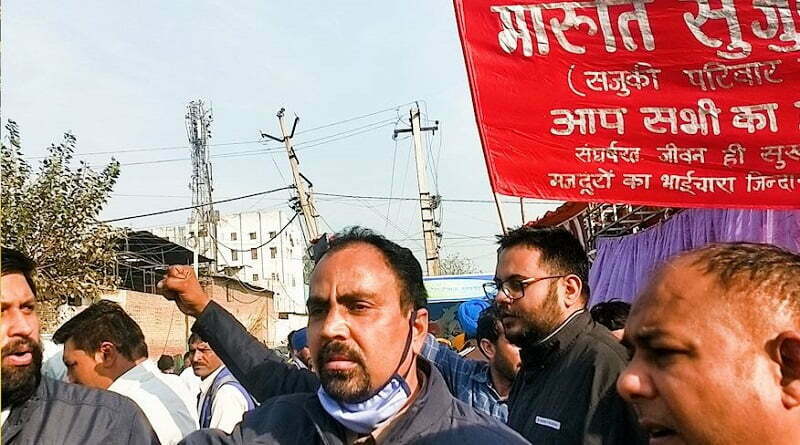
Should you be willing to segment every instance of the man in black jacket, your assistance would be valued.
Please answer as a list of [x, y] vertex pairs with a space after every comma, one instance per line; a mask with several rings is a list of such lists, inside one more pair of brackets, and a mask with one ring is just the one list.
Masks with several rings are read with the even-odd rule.
[[486, 294], [498, 302], [506, 337], [521, 348], [522, 367], [511, 390], [508, 424], [533, 443], [558, 445], [579, 444], [587, 445], [604, 444], [632, 445], [644, 441], [633, 414], [616, 391], [615, 380], [628, 361], [628, 352], [612, 336], [606, 328], [593, 322], [585, 307], [588, 299], [588, 259], [580, 243], [565, 229], [521, 227], [499, 238], [498, 261], [494, 281], [485, 285]]
[[41, 375], [42, 351], [39, 330], [39, 321], [35, 308], [35, 287], [32, 277], [34, 266], [31, 260], [16, 250], [2, 248], [2, 263], [1, 294], [2, 306], [2, 428], [2, 444], [107, 444], [132, 445], [159, 444], [158, 439], [141, 411], [130, 399], [114, 393], [86, 388], [53, 380]]
[[[440, 374], [417, 354], [427, 333], [426, 293], [423, 285], [421, 267], [410, 251], [366, 229], [353, 228], [337, 236], [314, 270], [310, 284], [308, 341], [321, 386], [315, 393], [302, 393], [272, 398], [246, 416], [229, 437], [212, 431], [196, 432], [185, 439], [186, 444], [231, 443], [325, 444], [364, 443], [450, 443], [469, 444], [502, 443], [526, 443], [523, 439], [497, 420], [479, 413], [451, 396]], [[162, 284], [163, 288], [181, 293], [181, 278], [172, 274]]]

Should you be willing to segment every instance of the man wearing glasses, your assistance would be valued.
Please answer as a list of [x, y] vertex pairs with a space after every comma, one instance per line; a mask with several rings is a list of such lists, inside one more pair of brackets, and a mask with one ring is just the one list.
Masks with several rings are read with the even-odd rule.
[[483, 285], [487, 296], [496, 301], [506, 336], [510, 342], [521, 347], [522, 368], [515, 381], [510, 394], [508, 424], [531, 442], [539, 444], [628, 445], [646, 442], [633, 414], [616, 391], [615, 382], [628, 360], [628, 353], [603, 325], [595, 324], [585, 307], [589, 298], [588, 279], [589, 261], [580, 243], [566, 230], [559, 228], [536, 228], [524, 226], [499, 237], [498, 261], [494, 281]]

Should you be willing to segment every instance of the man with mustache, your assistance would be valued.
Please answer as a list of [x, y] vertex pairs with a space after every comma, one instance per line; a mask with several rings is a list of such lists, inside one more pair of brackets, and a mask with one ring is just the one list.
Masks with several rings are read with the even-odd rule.
[[[441, 375], [430, 363], [416, 357], [427, 332], [426, 294], [419, 263], [410, 251], [366, 229], [352, 228], [336, 236], [312, 273], [308, 306], [308, 342], [322, 387], [314, 393], [302, 393], [271, 398], [260, 407], [246, 415], [230, 436], [211, 430], [194, 433], [186, 438], [186, 444], [256, 443], [301, 444], [381, 444], [385, 443], [448, 444], [525, 443], [522, 438], [495, 419], [480, 413], [452, 397]], [[162, 287], [173, 289], [181, 287], [168, 277]]]
[[498, 261], [494, 281], [484, 285], [487, 296], [497, 302], [506, 336], [511, 343], [521, 347], [522, 367], [511, 388], [508, 424], [533, 443], [558, 445], [573, 444], [609, 444], [630, 445], [645, 441], [632, 413], [615, 389], [616, 378], [627, 362], [628, 354], [625, 348], [615, 340], [606, 328], [594, 322], [586, 310], [588, 298], [588, 259], [579, 241], [563, 228], [537, 228], [524, 226], [499, 237]]
[[91, 389], [50, 379], [41, 375], [42, 352], [36, 304], [36, 288], [32, 278], [34, 266], [31, 260], [17, 250], [2, 248], [0, 295], [2, 302], [2, 390], [2, 444], [82, 444], [93, 445], [120, 444], [159, 444], [158, 439], [144, 415], [130, 399], [114, 393]]
[[620, 376], [617, 385], [621, 395], [636, 407], [642, 425], [650, 432], [652, 445], [792, 445], [800, 443], [800, 255], [770, 245], [736, 243], [711, 245], [679, 255], [662, 266], [633, 305], [625, 335], [635, 351], [633, 358]]

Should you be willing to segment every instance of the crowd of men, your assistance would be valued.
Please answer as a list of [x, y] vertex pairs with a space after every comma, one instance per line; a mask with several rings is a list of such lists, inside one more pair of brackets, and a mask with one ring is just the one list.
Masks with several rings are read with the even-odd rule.
[[483, 286], [490, 304], [478, 314], [474, 336], [480, 361], [456, 352], [429, 334], [423, 271], [411, 251], [367, 229], [355, 227], [336, 234], [316, 264], [310, 279], [307, 326], [288, 337], [289, 361], [254, 337], [235, 318], [206, 294], [190, 267], [172, 266], [158, 287], [182, 312], [195, 318], [185, 360], [192, 365], [179, 375], [161, 372], [149, 358], [141, 327], [117, 304], [105, 301], [95, 303], [59, 327], [52, 340], [62, 345], [68, 383], [42, 375], [43, 352], [36, 306], [35, 265], [18, 250], [2, 249], [2, 444], [459, 444], [726, 444], [800, 444], [800, 255], [770, 245], [742, 243], [712, 244], [674, 256], [658, 268], [632, 306], [613, 300], [589, 308], [588, 259], [580, 243], [565, 229], [522, 227], [500, 236], [495, 277]]

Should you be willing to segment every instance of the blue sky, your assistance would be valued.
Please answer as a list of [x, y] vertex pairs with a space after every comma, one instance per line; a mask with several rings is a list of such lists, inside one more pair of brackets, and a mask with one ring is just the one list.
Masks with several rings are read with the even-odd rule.
[[[281, 106], [301, 117], [296, 140], [303, 173], [314, 182], [317, 193], [414, 197], [417, 193], [409, 140], [391, 140], [397, 117], [407, 120], [408, 103], [419, 100], [426, 119], [440, 121], [441, 131], [428, 138], [435, 165], [430, 168], [430, 185], [446, 198], [491, 200], [451, 2], [442, 0], [396, 2], [341, 1], [269, 2], [244, 1], [98, 2], [14, 1], [3, 4], [2, 118], [16, 120], [22, 129], [24, 151], [33, 160], [67, 129], [78, 137], [78, 155], [95, 165], [109, 161], [111, 154], [88, 155], [84, 153], [111, 152], [123, 163], [121, 179], [102, 217], [113, 218], [190, 205], [188, 150], [187, 146], [184, 117], [187, 102], [201, 97], [214, 105], [212, 155], [223, 156], [213, 161], [215, 198], [220, 199], [280, 187], [290, 180], [285, 153], [239, 154], [266, 148], [258, 142], [260, 130], [279, 135], [275, 114]], [[420, 253], [422, 248], [419, 212], [416, 202], [344, 199], [320, 196], [317, 203], [326, 223], [335, 229], [356, 223], [374, 228]], [[457, 253], [473, 259], [483, 271], [494, 271], [494, 251], [491, 236], [500, 230], [494, 206], [488, 203], [445, 203], [443, 207], [443, 255]], [[220, 205], [221, 212], [264, 208], [286, 208], [287, 192]], [[186, 211], [125, 222], [136, 229], [186, 221]], [[528, 219], [554, 207], [553, 203], [531, 202], [526, 205]], [[310, 132], [302, 131], [382, 110], [373, 116]], [[520, 224], [519, 206], [505, 206], [508, 224]], [[335, 141], [333, 135], [343, 132], [346, 137]], [[325, 143], [311, 147], [318, 138]]]

